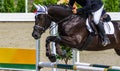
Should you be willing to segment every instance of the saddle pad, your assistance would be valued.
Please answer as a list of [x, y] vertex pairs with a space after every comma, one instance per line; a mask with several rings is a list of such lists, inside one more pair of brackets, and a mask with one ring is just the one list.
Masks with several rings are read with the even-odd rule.
[[[113, 24], [110, 20], [109, 22], [103, 22], [104, 27], [106, 35], [107, 34], [114, 34], [114, 30], [115, 32]], [[86, 25], [89, 32], [93, 32], [93, 30], [89, 24], [88, 19], [86, 21]]]
[[104, 22], [104, 27], [106, 35], [107, 34], [114, 34], [114, 30], [115, 32], [113, 24], [110, 20], [110, 22]]

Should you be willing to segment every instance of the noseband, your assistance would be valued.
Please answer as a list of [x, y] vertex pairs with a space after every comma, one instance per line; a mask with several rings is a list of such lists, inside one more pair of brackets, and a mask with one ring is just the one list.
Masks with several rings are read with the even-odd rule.
[[45, 27], [40, 27], [42, 26], [35, 25], [34, 28], [35, 30], [39, 31], [39, 29], [42, 29], [41, 33], [44, 33], [45, 31]]

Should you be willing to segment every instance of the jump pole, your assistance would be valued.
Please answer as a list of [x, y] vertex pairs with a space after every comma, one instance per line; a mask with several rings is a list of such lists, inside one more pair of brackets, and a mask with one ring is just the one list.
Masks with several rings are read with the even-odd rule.
[[39, 62], [39, 66], [42, 67], [47, 67], [51, 68], [51, 67], [63, 69], [74, 70], [86, 70], [99, 71], [120, 71], [120, 70], [116, 69], [105, 68], [91, 67], [84, 66], [72, 65], [60, 64], [48, 62]]
[[[73, 66], [75, 63], [79, 63], [80, 61], [80, 52], [78, 50], [74, 49], [72, 49], [72, 55], [73, 53], [72, 58]], [[72, 70], [75, 71], [77, 70]]]
[[39, 67], [40, 57], [40, 39], [39, 39], [37, 40], [36, 41], [36, 71], [39, 71]]
[[[55, 36], [56, 36], [57, 31], [57, 27], [55, 22], [52, 22], [51, 25], [50, 31], [50, 35]], [[51, 43], [52, 49], [52, 53], [56, 55], [56, 51], [55, 42], [53, 42]], [[52, 68], [52, 71], [57, 71], [57, 68]], [[56, 62], [58, 62], [57, 60]]]
[[99, 64], [95, 64], [83, 63], [75, 63], [75, 65], [80, 66], [85, 66], [90, 67], [88, 66], [92, 67], [96, 67], [103, 68], [116, 69], [120, 71], [120, 67], [119, 66], [115, 66], [105, 65]]

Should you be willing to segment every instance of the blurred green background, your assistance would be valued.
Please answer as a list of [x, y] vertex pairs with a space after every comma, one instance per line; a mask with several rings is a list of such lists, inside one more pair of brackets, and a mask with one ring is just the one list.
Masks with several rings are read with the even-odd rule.
[[[47, 5], [54, 4], [58, 4], [56, 3], [60, 0], [27, 0], [28, 1], [26, 4], [26, 0], [4, 0], [0, 0], [0, 12], [3, 12], [1, 13], [6, 12], [8, 13], [9, 11], [10, 13], [19, 12], [21, 13], [22, 11], [24, 13], [26, 10], [26, 8], [28, 12], [33, 12], [34, 11], [33, 2], [37, 4]], [[105, 6], [105, 10], [109, 12], [120, 12], [120, 0], [103, 0]], [[27, 9], [26, 7], [27, 4]]]

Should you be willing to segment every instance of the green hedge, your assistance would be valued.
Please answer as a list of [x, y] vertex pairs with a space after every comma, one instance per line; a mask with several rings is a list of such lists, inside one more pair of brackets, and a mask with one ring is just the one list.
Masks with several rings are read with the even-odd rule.
[[18, 0], [16, 10], [16, 12], [25, 12], [25, 0]]
[[105, 6], [105, 10], [111, 12], [116, 12], [120, 11], [120, 0], [103, 0]]
[[[14, 12], [15, 11], [14, 4], [14, 0], [4, 0], [3, 2], [3, 6], [2, 4], [0, 5], [4, 7], [0, 10], [0, 12]], [[2, 2], [2, 0], [1, 0], [1, 4]]]
[[[25, 0], [0, 0], [0, 12], [25, 12]], [[120, 12], [120, 0], [103, 0], [105, 8], [106, 11], [111, 12]], [[57, 4], [57, 1], [59, 0], [34, 0], [33, 2], [37, 4], [45, 5], [56, 4]], [[35, 9], [32, 5], [31, 3], [29, 6], [29, 12], [33, 12], [34, 8]], [[28, 0], [29, 2], [32, 0]], [[3, 1], [5, 2], [2, 2]]]
[[3, 9], [4, 5], [3, 7], [3, 2], [4, 1], [0, 0], [0, 12], [3, 12], [4, 7]]

